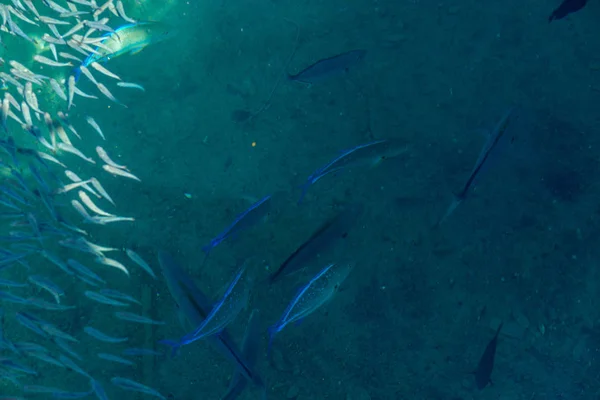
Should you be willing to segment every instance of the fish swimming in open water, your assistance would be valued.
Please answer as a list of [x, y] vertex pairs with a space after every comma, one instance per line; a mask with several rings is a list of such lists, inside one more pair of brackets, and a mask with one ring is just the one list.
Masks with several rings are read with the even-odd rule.
[[353, 265], [348, 263], [333, 263], [328, 265], [323, 269], [298, 291], [296, 295], [289, 304], [283, 314], [278, 321], [268, 329], [269, 339], [269, 351], [275, 335], [281, 331], [292, 322], [299, 321], [311, 314], [332, 298], [353, 268]]
[[587, 0], [564, 0], [551, 14], [549, 17], [549, 22], [563, 18], [570, 14], [580, 10], [587, 4]]
[[475, 371], [475, 377], [477, 388], [481, 390], [491, 383], [491, 375], [493, 370], [496, 350], [498, 337], [503, 325], [501, 322], [494, 336], [487, 346], [479, 361], [477, 369]]
[[366, 50], [358, 49], [360, 50], [353, 50], [320, 60], [307, 67], [295, 75], [288, 75], [288, 80], [296, 81], [309, 84], [313, 84], [319, 81], [348, 71], [349, 68], [359, 63], [366, 55]]
[[476, 178], [481, 171], [483, 166], [488, 159], [491, 153], [498, 143], [508, 127], [514, 109], [512, 108], [507, 111], [496, 125], [494, 129], [490, 134], [487, 141], [484, 145], [470, 175], [460, 191], [455, 197], [442, 218], [437, 223], [438, 226], [447, 219], [466, 197]]
[[[189, 324], [195, 327], [200, 325], [208, 316], [213, 308], [210, 300], [195, 284], [192, 279], [175, 260], [171, 255], [163, 251], [159, 251], [158, 258], [163, 276], [174, 301], [177, 305], [180, 312], [184, 314]], [[209, 338], [208, 341], [215, 346], [217, 350], [229, 359], [236, 368], [236, 371], [242, 375], [247, 381], [264, 390], [264, 384], [254, 366], [255, 363], [246, 359], [245, 353], [238, 348], [226, 328], [218, 334]]]

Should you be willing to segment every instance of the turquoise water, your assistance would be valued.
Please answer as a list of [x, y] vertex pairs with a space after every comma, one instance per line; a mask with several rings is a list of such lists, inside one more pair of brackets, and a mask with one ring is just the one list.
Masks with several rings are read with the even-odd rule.
[[[178, 311], [156, 261], [159, 249], [171, 253], [203, 293], [216, 303], [244, 260], [254, 283], [246, 307], [226, 329], [239, 347], [252, 309], [260, 309], [261, 336], [256, 368], [271, 399], [501, 399], [564, 398], [593, 399], [597, 397], [597, 306], [598, 158], [596, 154], [600, 81], [595, 3], [549, 25], [546, 18], [558, 4], [393, 2], [315, 2], [293, 3], [146, 1], [123, 2], [129, 17], [171, 24], [176, 35], [137, 54], [120, 56], [104, 65], [126, 81], [143, 85], [145, 92], [117, 87], [114, 80], [91, 70], [127, 108], [111, 103], [84, 77], [78, 87], [99, 100], [76, 98], [68, 117], [82, 137], [81, 141], [67, 130], [75, 146], [98, 162], [93, 165], [63, 151], [49, 152], [83, 178], [97, 177], [117, 206], [89, 194], [99, 208], [136, 221], [97, 225], [85, 223], [70, 205], [79, 190], [47, 197], [69, 224], [88, 231], [87, 239], [103, 246], [134, 249], [158, 275], [155, 281], [121, 251], [105, 253], [125, 265], [130, 274], [94, 262], [94, 256], [59, 245], [66, 236], [43, 228], [38, 237], [27, 213], [39, 223], [71, 232], [55, 221], [37, 196], [19, 187], [9, 170], [22, 172], [29, 190], [42, 190], [30, 172], [28, 156], [2, 154], [4, 183], [29, 200], [27, 206], [10, 199], [23, 214], [2, 219], [3, 237], [21, 231], [26, 248], [3, 241], [2, 249], [24, 255], [29, 268], [16, 262], [0, 270], [0, 278], [26, 284], [29, 275], [43, 275], [65, 290], [60, 304], [75, 307], [61, 312], [0, 300], [4, 315], [3, 336], [12, 343], [31, 342], [44, 346], [52, 356], [67, 355], [103, 386], [109, 399], [151, 398], [110, 384], [111, 377], [129, 378], [176, 400], [223, 398], [235, 367], [205, 339], [183, 347], [173, 358], [159, 340], [179, 338], [193, 330]], [[352, 262], [355, 266], [331, 299], [297, 325], [292, 324], [278, 334], [267, 358], [268, 327], [276, 323], [298, 289], [330, 262]], [[73, 392], [90, 391], [90, 377], [10, 350], [5, 343], [0, 356], [37, 371], [37, 376], [10, 373], [0, 367], [0, 397], [52, 398], [51, 394], [26, 394], [26, 385], [40, 385]], [[363, 210], [354, 224], [302, 270], [269, 285], [264, 281], [328, 219], [359, 203]], [[374, 164], [358, 160], [352, 167], [317, 180], [299, 205], [300, 187], [313, 172], [353, 146], [387, 138], [408, 151]], [[66, 260], [77, 259], [103, 278], [107, 287], [129, 294], [140, 302], [123, 309], [90, 300], [83, 292], [98, 289], [62, 271], [42, 256], [42, 249]], [[355, 49], [366, 49], [365, 59], [310, 86], [285, 79], [316, 62]], [[462, 203], [438, 226], [440, 219], [467, 179], [497, 121], [514, 105], [510, 123]], [[255, 201], [274, 194], [268, 214], [217, 246], [206, 259], [203, 247]], [[33, 64], [34, 46], [2, 32], [4, 72], [10, 73], [9, 60], [16, 60], [38, 73], [67, 77], [71, 71]], [[79, 341], [71, 343], [81, 361], [16, 321], [19, 311], [41, 318]], [[500, 322], [504, 322], [499, 338], [491, 385], [479, 392], [472, 374]], [[98, 144], [142, 181], [108, 175], [94, 151]], [[163, 356], [126, 357], [135, 365], [123, 365], [97, 358], [97, 353], [119, 354], [130, 346], [159, 350]], [[34, 85], [42, 110], [53, 114], [68, 107], [44, 85]], [[0, 287], [5, 293], [55, 302], [49, 293], [29, 283], [26, 287]], [[17, 145], [47, 151], [10, 119], [9, 130]], [[52, 191], [68, 182], [61, 166], [51, 164], [43, 173]], [[128, 337], [127, 344], [106, 344], [83, 333], [88, 324], [114, 337]], [[158, 326], [117, 320], [114, 311], [128, 311], [165, 323]], [[100, 124], [107, 140], [103, 141], [84, 121], [89, 114]], [[261, 390], [250, 386], [238, 398], [261, 399]], [[12, 17], [25, 33], [47, 32]], [[43, 15], [60, 18], [39, 1], [33, 1]], [[125, 22], [106, 11], [113, 29]], [[23, 99], [9, 83], [8, 90], [20, 103]], [[32, 119], [47, 138], [44, 122]]]

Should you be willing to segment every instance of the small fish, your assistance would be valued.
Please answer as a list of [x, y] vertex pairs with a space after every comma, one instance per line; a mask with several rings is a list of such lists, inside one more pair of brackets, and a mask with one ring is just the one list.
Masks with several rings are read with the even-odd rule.
[[91, 379], [90, 384], [91, 382], [92, 389], [96, 396], [99, 400], [108, 400], [108, 397], [102, 385], [97, 380], [93, 379]]
[[332, 57], [320, 60], [311, 65], [294, 75], [288, 75], [288, 79], [291, 80], [309, 84], [313, 84], [324, 79], [346, 72], [353, 66], [363, 60], [366, 54], [366, 50], [353, 50]]
[[151, 268], [146, 261], [142, 259], [139, 255], [132, 250], [130, 249], [125, 249], [125, 251], [128, 257], [137, 264], [156, 280], [156, 276]]
[[125, 266], [116, 260], [108, 258], [104, 256], [99, 256], [96, 258], [96, 262], [109, 266], [116, 268], [122, 271], [128, 276], [130, 275], [129, 272]]
[[152, 349], [140, 348], [129, 348], [122, 351], [122, 354], [128, 356], [162, 356], [165, 355], [161, 352]]
[[118, 319], [126, 321], [144, 324], [155, 325], [164, 325], [166, 322], [154, 320], [140, 315], [127, 312], [115, 312], [115, 315]]
[[67, 81], [68, 97], [68, 109], [70, 109], [73, 103], [74, 93], [75, 95], [76, 83], [75, 76], [71, 75], [68, 79]]
[[119, 101], [108, 89], [104, 84], [100, 83], [99, 82], [96, 86], [103, 95], [115, 103], [127, 108], [127, 106]]
[[111, 159], [106, 151], [100, 146], [96, 146], [96, 151], [101, 160], [111, 167], [123, 170], [127, 170], [127, 168], [125, 165], [121, 165], [116, 163]]
[[87, 326], [83, 328], [84, 332], [93, 337], [101, 341], [108, 343], [122, 343], [128, 341], [128, 338], [124, 338], [112, 337], [92, 327]]
[[140, 179], [134, 175], [129, 172], [119, 168], [116, 168], [110, 165], [106, 164], [104, 166], [103, 164], [103, 169], [114, 176], [119, 176], [135, 180], [141, 182], [141, 179]]
[[119, 82], [118, 81], [117, 86], [125, 88], [132, 88], [140, 90], [143, 92], [145, 92], [145, 88], [139, 84], [127, 82]]
[[88, 116], [85, 118], [89, 125], [100, 135], [103, 140], [107, 140], [106, 139], [100, 127], [95, 120], [91, 117]]
[[107, 76], [120, 81], [121, 79], [119, 76], [111, 72], [100, 64], [96, 62], [93, 62], [89, 65], [97, 71]]
[[28, 280], [35, 285], [49, 292], [54, 298], [57, 304], [60, 304], [60, 297], [64, 295], [64, 291], [50, 280], [50, 279], [42, 276], [36, 275], [32, 275], [34, 276], [29, 276]]
[[127, 303], [121, 302], [96, 292], [90, 291], [86, 291], [85, 290], [84, 295], [90, 299], [99, 303], [120, 307], [127, 307], [130, 305]]
[[503, 325], [501, 322], [494, 336], [491, 341], [487, 344], [486, 348], [479, 361], [477, 368], [475, 372], [475, 377], [477, 388], [480, 390], [484, 389], [487, 385], [491, 383], [491, 375], [493, 370], [496, 350], [498, 337]]
[[580, 10], [587, 4], [587, 0], [563, 0], [559, 7], [554, 10], [549, 17], [549, 22], [552, 22], [554, 20], [558, 20], [563, 18], [570, 14]]
[[134, 367], [135, 363], [122, 357], [115, 355], [107, 353], [99, 353], [97, 354], [98, 358], [119, 363], [126, 365], [130, 365]]
[[50, 66], [57, 67], [64, 67], [73, 66], [73, 63], [69, 62], [64, 63], [58, 62], [43, 56], [39, 55], [35, 55], [33, 59], [37, 62], [43, 64]]
[[100, 193], [100, 196], [96, 195], [99, 197], [102, 197], [109, 201], [114, 207], [115, 203], [110, 196], [102, 186], [99, 181], [95, 178], [91, 178], [91, 182], [93, 187]]
[[79, 192], [78, 190], [78, 195], [81, 200], [90, 210], [99, 215], [109, 217], [114, 217], [115, 215], [109, 213], [104, 211], [97, 206], [91, 199], [87, 194], [86, 192], [80, 190]]
[[302, 319], [311, 314], [328, 301], [337, 291], [352, 269], [353, 265], [348, 263], [338, 264], [333, 263], [327, 266], [323, 269], [304, 286], [300, 288], [297, 294], [290, 303], [277, 323], [273, 325], [269, 328], [269, 350], [276, 334], [285, 328], [288, 324]]
[[111, 383], [116, 386], [124, 390], [137, 392], [146, 394], [152, 396], [157, 397], [163, 400], [167, 399], [163, 396], [156, 390], [137, 382], [131, 380], [126, 378], [119, 377], [115, 377], [111, 379]]
[[140, 305], [142, 304], [142, 303], [131, 296], [113, 289], [102, 289], [99, 293], [107, 297], [126, 301]]
[[3, 291], [0, 290], [0, 301], [11, 302], [11, 303], [20, 304], [28, 304], [29, 302], [28, 300], [16, 295], [11, 294], [7, 292]]

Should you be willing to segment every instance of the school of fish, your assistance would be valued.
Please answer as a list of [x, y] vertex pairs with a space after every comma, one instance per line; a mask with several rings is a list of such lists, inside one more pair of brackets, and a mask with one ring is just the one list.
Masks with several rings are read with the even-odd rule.
[[[167, 322], [143, 315], [142, 301], [115, 287], [115, 282], [129, 279], [133, 265], [152, 279], [158, 279], [149, 262], [133, 249], [111, 246], [93, 239], [104, 225], [136, 223], [136, 215], [121, 215], [104, 182], [116, 178], [137, 186], [143, 183], [130, 165], [111, 155], [110, 134], [102, 129], [100, 118], [85, 114], [86, 101], [100, 101], [127, 107], [117, 90], [145, 91], [141, 85], [125, 81], [106, 65], [109, 60], [124, 54], [133, 54], [169, 36], [169, 28], [157, 22], [138, 21], [129, 14], [122, 0], [107, 0], [100, 5], [94, 0], [0, 0], [1, 40], [6, 49], [31, 49], [31, 58], [13, 59], [8, 50], [0, 60], [0, 78], [4, 92], [0, 109], [2, 124], [0, 171], [0, 220], [4, 228], [0, 241], [0, 400], [34, 397], [71, 399], [93, 396], [105, 400], [116, 390], [166, 399], [159, 389], [125, 376], [109, 375], [113, 365], [132, 367], [143, 357], [162, 357], [169, 346], [174, 356], [180, 348], [201, 340], [209, 342], [233, 364], [233, 377], [224, 399], [236, 399], [248, 386], [258, 388], [264, 399], [268, 390], [256, 368], [259, 351], [260, 311], [252, 310], [240, 348], [227, 328], [249, 304], [251, 288], [258, 284], [270, 285], [300, 271], [311, 270], [296, 294], [290, 297], [279, 319], [268, 327], [269, 353], [276, 337], [291, 324], [307, 317], [330, 301], [355, 267], [352, 260], [338, 259], [339, 254], [331, 251], [342, 242], [364, 212], [360, 204], [346, 206], [318, 227], [262, 282], [255, 281], [248, 261], [241, 264], [216, 302], [211, 302], [174, 258], [162, 250], [157, 254], [162, 276], [176, 305], [185, 317], [187, 333], [178, 338], [165, 338], [150, 348], [141, 347], [130, 334], [138, 325], [163, 325]], [[305, 201], [309, 190], [321, 181], [356, 170], [367, 170], [407, 152], [406, 145], [382, 138], [346, 149], [310, 175], [300, 187], [297, 205]], [[282, 194], [272, 193], [256, 201], [202, 247], [207, 259], [211, 252], [264, 220]], [[321, 61], [289, 79], [310, 83], [364, 57], [365, 51], [354, 51]], [[510, 111], [502, 118], [458, 198], [463, 202], [475, 176], [508, 125]], [[70, 385], [65, 388], [44, 378], [44, 367], [68, 374]], [[116, 324], [101, 326], [93, 315], [110, 313]], [[492, 369], [487, 361], [480, 380], [487, 382]], [[444, 220], [452, 213], [458, 202], [444, 215]], [[94, 362], [88, 359], [93, 348]]]
[[[86, 101], [107, 101], [121, 105], [116, 90], [145, 90], [141, 85], [124, 81], [102, 64], [111, 56], [141, 50], [153, 41], [148, 37], [130, 37], [137, 30], [156, 27], [157, 23], [139, 22], [129, 16], [122, 0], [108, 0], [99, 5], [93, 0], [2, 0], [0, 4], [0, 37], [4, 51], [0, 61], [0, 79], [3, 91], [0, 113], [2, 120], [0, 147], [3, 154], [0, 161], [0, 218], [3, 226], [0, 251], [0, 399], [22, 399], [30, 396], [73, 399], [94, 396], [99, 399], [108, 399], [106, 384], [121, 390], [165, 398], [158, 391], [127, 376], [100, 376], [99, 362], [105, 363], [104, 370], [111, 371], [111, 365], [134, 366], [141, 357], [157, 357], [163, 353], [153, 348], [140, 348], [127, 334], [127, 324], [165, 324], [142, 315], [141, 302], [125, 292], [110, 287], [112, 269], [128, 278], [133, 264], [156, 280], [156, 276], [146, 261], [132, 249], [120, 249], [95, 242], [93, 238], [103, 225], [134, 223], [135, 216], [120, 215], [104, 183], [111, 178], [141, 182], [140, 178], [111, 154], [109, 138], [95, 118], [85, 113]], [[111, 313], [121, 330], [99, 325], [92, 315]], [[44, 379], [45, 369], [56, 369], [54, 375], [65, 376], [61, 381], [73, 383], [71, 387], [62, 387], [60, 382]], [[89, 311], [78, 324], [75, 311], [82, 307]], [[97, 362], [89, 361], [90, 347], [94, 349]], [[95, 148], [95, 154], [85, 153], [89, 147]]]

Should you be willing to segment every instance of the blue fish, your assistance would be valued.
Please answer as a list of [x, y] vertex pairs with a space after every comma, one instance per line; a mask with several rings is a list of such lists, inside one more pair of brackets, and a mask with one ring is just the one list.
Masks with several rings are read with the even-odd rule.
[[302, 192], [298, 201], [299, 205], [302, 202], [309, 188], [319, 180], [329, 174], [338, 172], [353, 164], [357, 159], [361, 160], [364, 159], [364, 153], [370, 154], [370, 160], [374, 163], [380, 161], [381, 157], [373, 158], [371, 152], [373, 146], [384, 144], [388, 141], [384, 140], [378, 140], [367, 143], [358, 145], [346, 150], [342, 151], [339, 155], [329, 162], [315, 171], [309, 176], [304, 184], [300, 186]]
[[[158, 255], [160, 267], [172, 297], [179, 309], [185, 316], [189, 323], [194, 326], [200, 325], [207, 317], [210, 313], [212, 308], [211, 304], [208, 298], [195, 284], [192, 279], [179, 265], [172, 256], [161, 250]], [[236, 345], [228, 332], [225, 328], [218, 334], [207, 339], [212, 344], [227, 358], [234, 364], [236, 369], [247, 381], [264, 390], [264, 384], [261, 378], [255, 369], [254, 365], [247, 360], [245, 356]]]
[[[254, 309], [249, 318], [242, 344], [242, 352], [250, 366], [254, 367], [257, 363], [260, 347], [259, 343], [260, 339], [260, 310]], [[243, 391], [246, 388], [248, 381], [243, 378], [243, 371], [236, 367], [231, 378], [228, 391], [222, 400], [235, 400]]]
[[288, 80], [296, 81], [309, 84], [313, 84], [324, 79], [346, 72], [353, 66], [363, 60], [366, 54], [366, 50], [359, 49], [346, 52], [328, 58], [322, 59], [307, 67], [295, 75], [288, 75]]
[[269, 351], [275, 335], [281, 331], [290, 323], [301, 320], [311, 314], [328, 301], [337, 291], [352, 269], [353, 265], [348, 263], [340, 264], [331, 263], [324, 268], [305, 285], [301, 288], [287, 307], [277, 323], [273, 325], [268, 329], [269, 339]]
[[326, 221], [301, 245], [280, 265], [278, 269], [269, 276], [268, 280], [271, 285], [283, 276], [287, 276], [304, 268], [319, 257], [323, 257], [325, 253], [334, 247], [341, 239], [345, 238], [363, 212], [363, 205], [357, 204], [345, 208], [334, 216]]
[[230, 323], [235, 319], [239, 313], [246, 305], [249, 293], [249, 287], [242, 284], [238, 285], [245, 270], [245, 264], [238, 272], [226, 290], [223, 296], [213, 307], [211, 311], [192, 333], [187, 334], [177, 341], [164, 340], [160, 342], [169, 345], [175, 350], [180, 347], [194, 342], [201, 339], [212, 336], [220, 332]]
[[437, 226], [444, 222], [466, 198], [469, 191], [476, 179], [480, 174], [485, 163], [489, 158], [492, 152], [509, 126], [510, 118], [513, 112], [513, 107], [507, 111], [496, 125], [494, 129], [490, 134], [480, 153], [471, 173], [460, 191], [454, 198], [443, 217], [438, 221]]
[[203, 250], [206, 254], [207, 258], [212, 249], [228, 238], [256, 224], [266, 216], [270, 210], [271, 202], [271, 195], [267, 195], [250, 206], [247, 210], [236, 216], [235, 220], [223, 231], [209, 242], [208, 244], [202, 247]]

